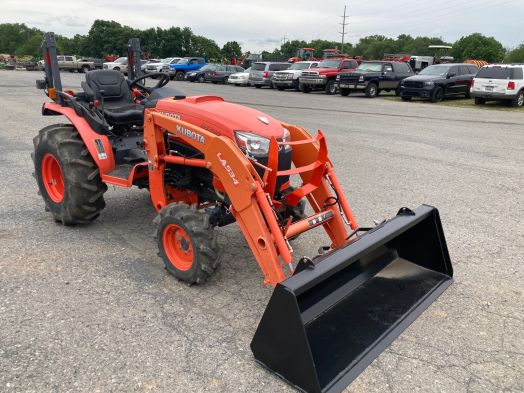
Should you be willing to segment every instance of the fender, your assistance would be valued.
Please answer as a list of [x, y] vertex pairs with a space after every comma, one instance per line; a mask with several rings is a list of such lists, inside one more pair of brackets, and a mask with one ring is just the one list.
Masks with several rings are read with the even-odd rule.
[[101, 175], [111, 172], [116, 167], [111, 144], [107, 136], [96, 133], [89, 125], [85, 119], [77, 115], [73, 108], [65, 107], [55, 103], [45, 102], [41, 110], [49, 112], [49, 114], [60, 114], [65, 116], [72, 124], [76, 129], [87, 148], [96, 165], [98, 166]]

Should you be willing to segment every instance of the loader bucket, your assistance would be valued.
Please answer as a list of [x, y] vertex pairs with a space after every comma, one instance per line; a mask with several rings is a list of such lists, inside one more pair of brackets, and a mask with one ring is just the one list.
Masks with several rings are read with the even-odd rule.
[[340, 392], [353, 380], [419, 316], [452, 282], [452, 268], [438, 212], [435, 208], [423, 205], [413, 211], [403, 208], [396, 217], [368, 232], [357, 240], [316, 259], [312, 265], [277, 285], [261, 320], [250, 347], [257, 361], [304, 392]]

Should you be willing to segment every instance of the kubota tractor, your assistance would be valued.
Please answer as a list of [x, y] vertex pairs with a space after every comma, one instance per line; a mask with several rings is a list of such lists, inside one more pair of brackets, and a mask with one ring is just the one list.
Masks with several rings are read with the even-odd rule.
[[[53, 33], [46, 33], [44, 39], [46, 79], [36, 83], [52, 99], [43, 104], [42, 113], [46, 116], [64, 115], [69, 122], [44, 127], [34, 139], [33, 157], [37, 182], [46, 207], [56, 221], [66, 225], [88, 224], [102, 212], [107, 185], [149, 189], [153, 207], [158, 213], [155, 222], [159, 251], [168, 271], [181, 280], [191, 283], [204, 283], [221, 261], [214, 228], [237, 222], [264, 276], [264, 283], [276, 287], [250, 346], [256, 360], [301, 390], [308, 392], [340, 392], [451, 284], [452, 269], [438, 213], [435, 208], [425, 205], [413, 210], [402, 208], [395, 217], [372, 228], [359, 228], [329, 159], [325, 137], [319, 130], [315, 137], [302, 128], [281, 122], [257, 110], [229, 103], [216, 96], [187, 97], [168, 84], [170, 76], [160, 73], [140, 76], [138, 41], [131, 41], [129, 53], [130, 75], [138, 75], [137, 79], [127, 81], [118, 71], [104, 70], [87, 72], [81, 91], [62, 90]], [[290, 239], [315, 227], [326, 231], [330, 246], [323, 255], [293, 259]], [[290, 176], [299, 176], [301, 186], [290, 187]], [[154, 87], [146, 87], [145, 79], [158, 76]], [[305, 203], [311, 206], [313, 214], [305, 215]]]

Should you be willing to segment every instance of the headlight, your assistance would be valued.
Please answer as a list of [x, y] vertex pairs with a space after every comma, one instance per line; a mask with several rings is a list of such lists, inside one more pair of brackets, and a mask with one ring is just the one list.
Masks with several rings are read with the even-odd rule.
[[364, 82], [364, 76], [362, 75], [360, 76], [358, 81], [360, 82]]
[[239, 147], [243, 151], [249, 155], [256, 156], [264, 156], [268, 155], [269, 149], [269, 139], [262, 137], [252, 133], [248, 132], [235, 131], [235, 136]]
[[434, 82], [432, 81], [431, 81], [424, 82], [424, 85], [429, 86], [433, 86], [434, 84]]
[[325, 79], [328, 77], [325, 75], [320, 75], [320, 78]]
[[162, 68], [165, 69], [169, 69], [170, 68], [169, 65], [163, 65]]
[[336, 77], [336, 81], [339, 81], [340, 79], [340, 75], [337, 75]]
[[[286, 142], [290, 141], [290, 133], [288, 129], [286, 128], [284, 128], [284, 134], [282, 140], [282, 142]], [[283, 146], [286, 152], [287, 151], [292, 147], [289, 145], [283, 145]]]

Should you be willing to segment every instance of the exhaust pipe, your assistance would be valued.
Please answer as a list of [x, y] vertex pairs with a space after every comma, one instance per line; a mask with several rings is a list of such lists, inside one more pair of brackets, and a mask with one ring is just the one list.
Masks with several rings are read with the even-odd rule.
[[423, 205], [413, 211], [403, 208], [396, 217], [378, 226], [345, 246], [316, 258], [309, 266], [302, 261], [297, 268], [296, 274], [276, 286], [251, 343], [251, 348], [257, 361], [301, 391], [315, 393], [340, 393], [351, 382], [413, 322], [452, 282], [452, 268], [438, 210], [430, 206]]

